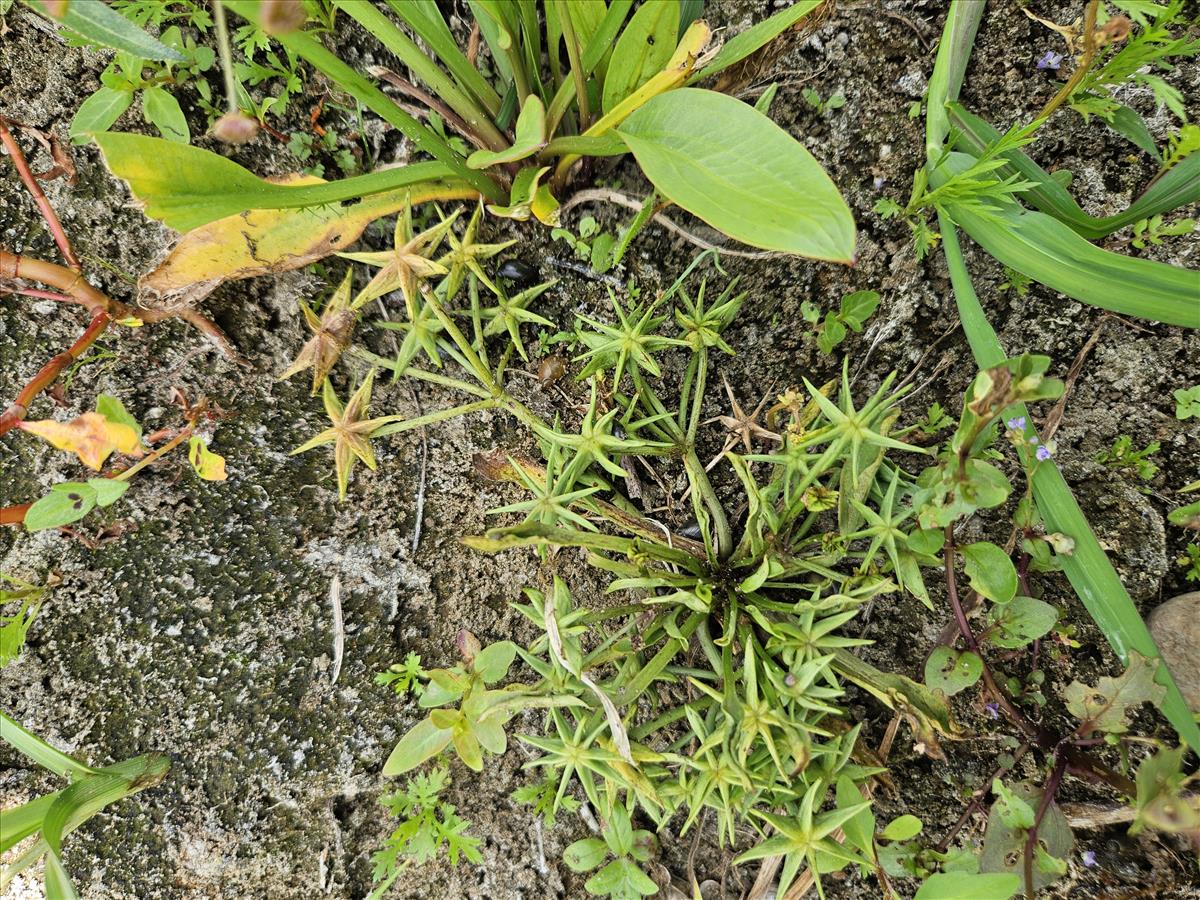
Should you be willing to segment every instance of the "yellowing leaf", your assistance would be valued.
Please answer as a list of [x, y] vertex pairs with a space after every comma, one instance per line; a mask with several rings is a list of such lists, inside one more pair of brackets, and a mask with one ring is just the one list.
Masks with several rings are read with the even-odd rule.
[[[475, 198], [478, 193], [460, 184], [438, 181], [371, 196], [349, 207], [332, 204], [315, 207], [250, 210], [210, 222], [184, 234], [166, 258], [139, 282], [139, 296], [144, 304], [164, 308], [194, 306], [223, 282], [296, 269], [351, 247], [371, 221], [403, 209], [408, 201], [414, 204], [441, 199]], [[322, 183], [318, 178], [295, 175], [286, 180], [291, 184]]]
[[224, 458], [218, 454], [210, 450], [204, 440], [196, 435], [189, 439], [188, 459], [193, 468], [201, 479], [209, 481], [223, 481], [227, 478]]
[[84, 464], [98, 471], [114, 450], [130, 456], [141, 456], [143, 452], [136, 431], [128, 425], [110, 421], [98, 412], [88, 412], [67, 423], [48, 420], [22, 422], [19, 427], [42, 438], [58, 449], [76, 453]]

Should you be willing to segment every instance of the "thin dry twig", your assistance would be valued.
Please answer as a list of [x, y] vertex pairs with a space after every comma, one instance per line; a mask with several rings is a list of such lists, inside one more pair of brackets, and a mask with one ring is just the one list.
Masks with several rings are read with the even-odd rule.
[[343, 614], [340, 597], [341, 586], [340, 575], [335, 574], [330, 584], [329, 595], [333, 620], [333, 658], [330, 679], [332, 684], [336, 683], [339, 675], [343, 660], [345, 640]]
[[[725, 255], [751, 259], [770, 259], [785, 256], [786, 254], [770, 251], [745, 251], [713, 244], [689, 232], [658, 211], [651, 217], [651, 221], [656, 223], [692, 244], [706, 250], [715, 250]], [[597, 188], [577, 192], [565, 201], [559, 208], [560, 215], [577, 205], [587, 202], [606, 202], [635, 211], [641, 211], [643, 202], [633, 197], [611, 189]]]

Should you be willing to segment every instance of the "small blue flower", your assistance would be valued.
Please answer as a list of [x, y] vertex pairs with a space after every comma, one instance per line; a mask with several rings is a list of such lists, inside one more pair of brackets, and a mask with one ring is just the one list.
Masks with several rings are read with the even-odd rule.
[[1063, 60], [1063, 54], [1056, 53], [1052, 51], [1047, 51], [1037, 62], [1036, 67], [1039, 71], [1048, 69], [1058, 71]]
[[1098, 864], [1097, 861], [1095, 851], [1088, 850], [1083, 852], [1082, 857], [1082, 862], [1085, 867], [1094, 867]]
[[1051, 458], [1052, 454], [1048, 448], [1040, 445], [1036, 451], [1036, 458], [1040, 461], [1045, 461]]
[[1008, 420], [1006, 423], [1009, 429], [1016, 431], [1024, 430], [1026, 423], [1025, 417], [1016, 417]]
[[989, 702], [985, 704], [985, 708], [992, 719], [999, 719], [999, 707], [997, 702]]

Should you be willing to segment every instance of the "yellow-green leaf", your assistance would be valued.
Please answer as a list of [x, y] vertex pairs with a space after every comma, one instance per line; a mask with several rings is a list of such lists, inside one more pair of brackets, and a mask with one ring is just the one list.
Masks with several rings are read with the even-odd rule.
[[95, 470], [99, 469], [114, 450], [130, 456], [142, 456], [142, 451], [137, 433], [128, 425], [112, 422], [98, 412], [88, 412], [66, 423], [52, 420], [26, 421], [19, 424], [20, 428], [42, 438], [58, 449], [76, 453], [84, 464]]
[[532, 94], [527, 97], [519, 115], [516, 125], [514, 142], [509, 148], [499, 151], [475, 150], [467, 160], [467, 165], [472, 169], [484, 169], [495, 165], [522, 160], [532, 155], [546, 145], [546, 123], [545, 110], [541, 101], [537, 96]]
[[757, 247], [848, 264], [853, 261], [856, 236], [855, 222], [836, 186], [809, 151], [777, 125], [747, 104], [717, 92], [685, 88], [657, 95], [626, 119], [618, 131], [655, 187], [670, 200], [731, 237]]
[[646, 3], [639, 7], [617, 41], [604, 82], [602, 96], [602, 110], [608, 113], [622, 100], [664, 68], [674, 51], [679, 27], [680, 8], [678, 3]]
[[188, 457], [191, 465], [201, 479], [209, 481], [223, 481], [227, 478], [224, 458], [218, 454], [210, 450], [204, 440], [198, 436], [192, 436], [189, 441], [189, 448]]

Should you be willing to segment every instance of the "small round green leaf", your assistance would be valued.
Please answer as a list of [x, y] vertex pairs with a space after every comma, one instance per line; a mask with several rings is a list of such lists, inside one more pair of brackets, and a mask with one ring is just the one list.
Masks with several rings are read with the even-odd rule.
[[932, 689], [941, 690], [949, 697], [975, 684], [982, 675], [982, 661], [978, 655], [969, 651], [960, 652], [951, 647], [939, 646], [930, 654], [925, 667], [925, 682]]
[[483, 678], [484, 682], [489, 684], [500, 680], [505, 677], [516, 656], [516, 646], [510, 641], [502, 641], [489, 645], [477, 654], [474, 661], [474, 670]]
[[915, 816], [906, 814], [891, 821], [882, 832], [882, 838], [892, 841], [905, 841], [911, 839], [921, 832], [923, 825], [920, 819]]
[[988, 638], [996, 646], [1009, 649], [1020, 648], [1045, 635], [1053, 628], [1058, 619], [1058, 609], [1045, 602], [1032, 597], [1018, 596], [1008, 603], [993, 609], [990, 619], [996, 630]]
[[565, 849], [563, 858], [565, 863], [572, 871], [579, 872], [591, 871], [599, 866], [607, 856], [608, 850], [606, 843], [601, 838], [587, 838], [573, 843]]

